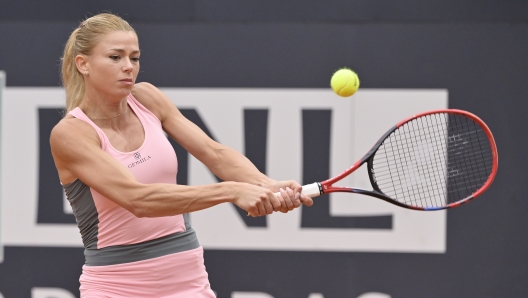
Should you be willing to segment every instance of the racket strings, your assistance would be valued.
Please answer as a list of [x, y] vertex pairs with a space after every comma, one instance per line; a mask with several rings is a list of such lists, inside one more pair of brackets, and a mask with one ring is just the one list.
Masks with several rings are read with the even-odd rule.
[[457, 114], [439, 113], [416, 118], [402, 125], [386, 138], [375, 154], [372, 166], [372, 170], [377, 185], [382, 192], [400, 202], [409, 205], [423, 207], [441, 207], [465, 199], [484, 185], [491, 173], [493, 158], [490, 143], [483, 129], [474, 121], [466, 116]]

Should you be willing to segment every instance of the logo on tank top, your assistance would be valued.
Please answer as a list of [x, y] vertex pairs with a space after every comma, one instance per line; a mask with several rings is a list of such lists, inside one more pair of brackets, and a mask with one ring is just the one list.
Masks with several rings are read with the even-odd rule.
[[135, 154], [134, 152], [134, 158], [137, 160], [134, 162], [129, 164], [128, 167], [128, 168], [132, 168], [138, 165], [151, 159], [151, 157], [150, 156], [144, 157], [141, 156], [140, 152], [136, 152]]

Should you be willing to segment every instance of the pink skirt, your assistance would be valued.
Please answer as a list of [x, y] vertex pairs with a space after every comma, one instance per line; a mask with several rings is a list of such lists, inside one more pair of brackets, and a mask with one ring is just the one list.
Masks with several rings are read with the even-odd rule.
[[83, 272], [80, 278], [80, 285], [81, 298], [104, 297], [112, 298], [154, 297], [158, 298], [165, 297], [170, 298], [183, 297], [214, 298], [216, 294], [211, 290], [203, 259], [203, 247], [195, 249], [146, 260], [122, 264], [102, 266], [83, 266]]

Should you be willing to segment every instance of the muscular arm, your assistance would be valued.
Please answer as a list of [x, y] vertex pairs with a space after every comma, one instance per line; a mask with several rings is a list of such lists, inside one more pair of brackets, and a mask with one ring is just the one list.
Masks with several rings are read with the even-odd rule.
[[[193, 186], [188, 186], [169, 184], [140, 184], [127, 169], [101, 149], [97, 135], [89, 125], [79, 120], [70, 118], [62, 120], [52, 131], [50, 141], [53, 156], [62, 182], [67, 183], [72, 181], [65, 177], [79, 179], [109, 199], [139, 217], [153, 217], [173, 215], [191, 212], [203, 209], [225, 202], [233, 202], [254, 216], [270, 214], [280, 203], [271, 200], [275, 197], [272, 192], [263, 188], [244, 183], [228, 182], [213, 185]], [[245, 198], [252, 198], [252, 200], [245, 200]]]
[[[132, 94], [160, 119], [165, 131], [205, 165], [216, 175], [227, 182], [217, 184], [197, 186], [189, 186], [170, 184], [145, 184], [138, 182], [132, 174], [121, 164], [102, 150], [98, 136], [91, 126], [75, 118], [64, 118], [52, 131], [50, 141], [52, 152], [61, 182], [68, 183], [77, 178], [107, 198], [139, 217], [158, 217], [186, 213], [204, 209], [225, 202], [232, 202], [253, 216], [261, 216], [277, 211], [287, 212], [303, 203], [310, 206], [313, 202], [309, 197], [300, 195], [301, 186], [294, 181], [275, 181], [262, 174], [246, 157], [234, 150], [211, 139], [193, 123], [184, 117], [165, 95], [152, 85], [144, 83], [136, 85]], [[281, 190], [281, 196], [275, 197], [274, 192]]]
[[[282, 188], [292, 187], [293, 193], [300, 193], [302, 189], [300, 185], [293, 181], [287, 181], [279, 182], [269, 178], [258, 170], [244, 155], [229, 147], [216, 142], [210, 138], [198, 127], [193, 123], [184, 117], [172, 102], [158, 89], [152, 85], [147, 83], [141, 83], [136, 85], [132, 92], [135, 97], [161, 120], [164, 130], [190, 153], [204, 164], [217, 176], [225, 181], [233, 181], [244, 182], [268, 188], [275, 192]], [[301, 200], [311, 205], [311, 199], [307, 197], [303, 196]], [[297, 203], [295, 207], [299, 207]]]

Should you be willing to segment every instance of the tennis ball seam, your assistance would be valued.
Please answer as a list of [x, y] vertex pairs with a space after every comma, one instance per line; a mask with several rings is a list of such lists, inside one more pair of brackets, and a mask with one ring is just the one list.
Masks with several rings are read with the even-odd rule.
[[344, 85], [339, 89], [337, 93], [340, 95], [342, 95], [341, 92], [344, 88], [346, 88], [349, 82], [349, 78], [347, 77], [346, 76], [346, 81]]

